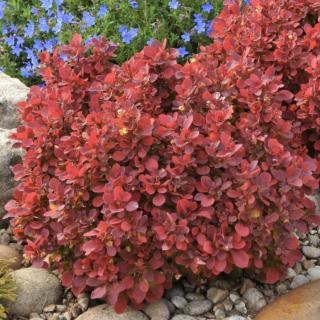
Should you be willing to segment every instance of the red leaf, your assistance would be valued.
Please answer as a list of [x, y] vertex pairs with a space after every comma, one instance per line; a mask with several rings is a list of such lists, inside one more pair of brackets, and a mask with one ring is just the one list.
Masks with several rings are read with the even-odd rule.
[[250, 233], [250, 228], [242, 224], [238, 223], [237, 225], [236, 223], [235, 229], [238, 234], [243, 237], [245, 237], [249, 235]]
[[232, 250], [231, 253], [233, 260], [234, 264], [238, 267], [241, 268], [246, 268], [249, 266], [249, 262], [250, 258], [248, 254], [244, 251], [242, 250]]
[[138, 202], [134, 201], [130, 201], [126, 206], [126, 210], [130, 212], [137, 210], [139, 207], [139, 206]]
[[165, 196], [161, 194], [157, 194], [153, 199], [152, 201], [155, 206], [161, 206], [165, 203], [166, 199], [166, 197]]
[[93, 290], [91, 294], [91, 299], [100, 299], [105, 297], [107, 292], [106, 284], [102, 286], [98, 287]]

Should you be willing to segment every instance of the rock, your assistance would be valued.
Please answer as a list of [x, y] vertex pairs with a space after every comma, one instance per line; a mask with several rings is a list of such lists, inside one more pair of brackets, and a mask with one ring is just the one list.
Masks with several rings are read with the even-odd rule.
[[50, 304], [46, 306], [43, 310], [44, 312], [48, 312], [51, 313], [49, 312], [54, 312], [56, 308], [56, 306], [54, 304]]
[[80, 294], [77, 298], [78, 305], [79, 305], [82, 311], [83, 312], [87, 310], [89, 305], [89, 301], [90, 299], [88, 294], [87, 293], [84, 293]]
[[291, 284], [290, 283], [290, 288], [293, 289], [294, 289], [309, 282], [309, 280], [306, 276], [302, 275], [297, 275], [293, 280]]
[[255, 320], [269, 320], [273, 319], [290, 320], [319, 320], [320, 300], [320, 280], [316, 280], [308, 284], [293, 290], [289, 292], [289, 293], [277, 298], [274, 302], [265, 307], [256, 317]]
[[302, 249], [303, 254], [308, 258], [311, 259], [319, 258], [320, 256], [320, 248], [316, 248], [311, 246], [303, 246]]
[[225, 314], [224, 310], [220, 309], [217, 309], [215, 312], [215, 316], [217, 320], [220, 320], [225, 319], [226, 314]]
[[285, 283], [281, 283], [281, 282], [277, 284], [276, 287], [276, 292], [281, 295], [282, 294], [286, 293], [288, 292], [288, 288], [286, 284]]
[[294, 269], [290, 268], [288, 268], [287, 273], [287, 278], [293, 278], [297, 275]]
[[175, 297], [172, 297], [171, 301], [176, 308], [181, 309], [182, 309], [187, 305], [188, 301], [183, 297], [177, 296], [173, 296]]
[[170, 316], [170, 312], [168, 307], [166, 303], [162, 300], [160, 300], [149, 304], [145, 307], [144, 311], [151, 319], [152, 320], [168, 320]]
[[233, 304], [229, 298], [227, 300], [226, 298], [223, 302], [224, 309], [228, 312], [232, 310], [233, 308]]
[[241, 316], [236, 316], [238, 315], [234, 316], [231, 316], [227, 318], [223, 319], [226, 320], [245, 320], [247, 319]]
[[10, 235], [7, 231], [6, 229], [0, 229], [0, 244], [7, 245], [9, 244], [11, 239]]
[[30, 89], [17, 79], [12, 78], [1, 72], [0, 73], [0, 128], [12, 129], [17, 127], [19, 123], [19, 116], [18, 109], [16, 106], [17, 102], [25, 100]]
[[320, 278], [320, 266], [315, 266], [315, 267], [308, 269], [308, 272], [307, 270], [310, 279], [312, 280], [310, 281], [319, 280]]
[[303, 269], [302, 266], [303, 265], [299, 262], [297, 262], [294, 267], [294, 271], [295, 271], [297, 275], [301, 273]]
[[311, 269], [311, 268], [315, 267], [315, 264], [317, 260], [316, 259], [308, 260], [307, 259], [303, 261], [302, 264], [305, 270]]
[[22, 257], [17, 250], [14, 249], [9, 246], [5, 245], [0, 245], [0, 259], [2, 259], [8, 262], [9, 262], [9, 267], [14, 270], [19, 269], [21, 266], [22, 261]]
[[47, 270], [30, 267], [17, 270], [12, 272], [12, 276], [16, 282], [17, 288], [17, 297], [16, 301], [8, 305], [10, 314], [20, 316], [28, 316], [31, 312], [41, 313], [44, 307], [50, 304], [57, 304], [61, 298], [62, 292], [62, 288], [57, 277], [53, 275]]
[[309, 233], [308, 237], [309, 241], [311, 245], [311, 246], [316, 247], [318, 247], [320, 243], [320, 240], [318, 235], [310, 235]]
[[187, 304], [184, 308], [183, 310], [185, 313], [194, 316], [192, 315], [198, 316], [196, 315], [201, 315], [209, 311], [212, 307], [213, 306], [211, 301], [209, 300], [195, 300], [197, 301], [192, 301]]
[[76, 320], [148, 320], [147, 316], [142, 313], [142, 312], [134, 310], [130, 308], [128, 308], [125, 312], [121, 314], [117, 314], [113, 309], [112, 306], [106, 305], [107, 304], [103, 304], [95, 307], [91, 308], [90, 308], [84, 313], [79, 316]]
[[256, 287], [255, 286], [255, 284], [250, 279], [246, 278], [245, 278], [243, 282], [243, 284], [240, 290], [240, 294], [242, 295], [250, 288]]
[[229, 294], [228, 290], [220, 289], [215, 287], [211, 287], [207, 292], [207, 298], [212, 301], [213, 305], [214, 304], [218, 303], [224, 300]]
[[240, 300], [240, 296], [237, 294], [233, 292], [234, 293], [230, 293], [229, 297], [232, 302], [234, 303]]
[[245, 303], [242, 301], [240, 301], [235, 304], [235, 309], [242, 314], [245, 314], [243, 315], [247, 314], [247, 309]]
[[167, 290], [166, 289], [165, 296], [166, 298], [170, 300], [171, 300], [171, 298], [175, 296], [179, 296], [184, 297], [184, 291], [182, 287], [178, 285], [176, 285], [171, 288]]
[[[16, 184], [13, 179], [13, 174], [11, 171], [11, 167], [17, 163], [21, 162], [22, 150], [12, 148], [14, 141], [9, 138], [9, 137], [13, 130], [3, 129], [0, 128], [0, 218], [2, 218], [5, 213], [4, 207], [7, 202], [11, 199], [13, 190]], [[5, 226], [4, 221], [2, 221], [1, 226]]]
[[198, 320], [198, 319], [189, 315], [184, 314], [180, 314], [175, 316], [170, 320]]
[[243, 297], [247, 302], [247, 306], [250, 310], [257, 311], [259, 310], [266, 305], [266, 301], [263, 295], [258, 289], [254, 288], [250, 288], [244, 293]]
[[189, 292], [191, 293], [187, 293], [185, 296], [186, 299], [190, 301], [204, 300], [205, 298], [202, 294], [198, 293], [197, 293]]

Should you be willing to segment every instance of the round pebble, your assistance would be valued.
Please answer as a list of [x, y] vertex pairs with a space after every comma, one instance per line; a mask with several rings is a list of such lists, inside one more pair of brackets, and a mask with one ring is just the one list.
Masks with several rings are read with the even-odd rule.
[[212, 307], [212, 302], [209, 300], [195, 300], [197, 301], [192, 301], [187, 304], [184, 308], [183, 311], [187, 314], [194, 316], [195, 315], [201, 315], [209, 311]]

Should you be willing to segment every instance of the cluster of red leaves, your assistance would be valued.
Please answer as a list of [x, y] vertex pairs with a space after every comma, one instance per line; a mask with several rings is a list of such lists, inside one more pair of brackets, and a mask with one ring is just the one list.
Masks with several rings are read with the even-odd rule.
[[[92, 299], [100, 298], [115, 306], [118, 312], [123, 311], [129, 301], [137, 309], [145, 302], [159, 299], [175, 277], [189, 273], [198, 278], [209, 278], [237, 267], [254, 270], [266, 282], [274, 284], [301, 256], [295, 231], [305, 232], [312, 224], [320, 223], [309, 195], [319, 187], [320, 77], [320, 24], [316, 21], [320, 11], [319, 0], [251, 0], [251, 5], [243, 8], [239, 2], [226, 3], [224, 10], [213, 23], [213, 44], [202, 48], [200, 53], [182, 66], [176, 62], [176, 51], [158, 43], [146, 48], [120, 67], [111, 63], [116, 48], [104, 40], [94, 40], [93, 46], [83, 47], [80, 36], [76, 35], [69, 46], [57, 48], [52, 56], [44, 52], [42, 74], [47, 84], [44, 88], [33, 87], [26, 102], [20, 103], [23, 125], [18, 128], [13, 138], [26, 150], [23, 164], [14, 166], [15, 178], [20, 181], [12, 200], [6, 206], [16, 236], [28, 241], [24, 252], [38, 265], [52, 264], [61, 270], [63, 283], [76, 294], [90, 289]], [[67, 63], [60, 58], [61, 54], [68, 57]]]

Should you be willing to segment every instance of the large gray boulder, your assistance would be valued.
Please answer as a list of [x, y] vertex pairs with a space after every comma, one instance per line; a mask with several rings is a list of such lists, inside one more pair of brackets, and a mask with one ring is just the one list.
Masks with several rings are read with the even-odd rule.
[[[11, 170], [12, 166], [16, 164], [21, 162], [22, 153], [21, 149], [12, 148], [14, 141], [10, 139], [10, 135], [14, 130], [0, 128], [0, 219], [5, 214], [4, 206], [11, 198], [14, 187], [16, 184], [13, 178], [13, 174]], [[2, 226], [3, 221], [0, 224]]]
[[113, 309], [111, 306], [104, 304], [91, 308], [87, 311], [78, 317], [76, 320], [148, 320], [148, 317], [142, 313], [143, 312], [133, 310], [129, 308], [128, 309], [127, 311], [121, 314], [117, 314]]
[[16, 103], [25, 100], [30, 89], [17, 79], [12, 78], [1, 72], [0, 73], [0, 128], [12, 129], [17, 127], [19, 123], [18, 118], [19, 120], [18, 108], [17, 110]]
[[32, 313], [41, 313], [44, 307], [51, 304], [55, 304], [59, 303], [62, 297], [62, 288], [58, 278], [47, 270], [30, 267], [17, 270], [12, 272], [12, 274], [17, 286], [17, 297], [16, 301], [8, 305], [10, 314], [13, 315], [23, 317], [28, 317]]

